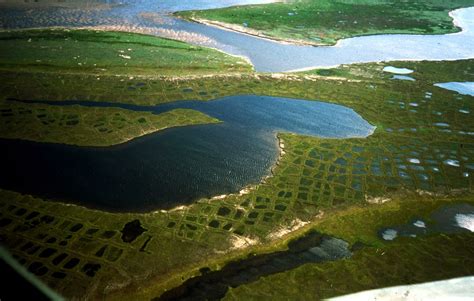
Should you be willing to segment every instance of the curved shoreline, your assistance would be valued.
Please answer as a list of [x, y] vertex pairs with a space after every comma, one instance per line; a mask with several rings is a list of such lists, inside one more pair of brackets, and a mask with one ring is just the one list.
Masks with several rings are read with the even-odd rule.
[[329, 44], [316, 43], [302, 40], [290, 39], [281, 38], [268, 36], [256, 30], [247, 28], [237, 25], [218, 21], [214, 21], [206, 19], [191, 17], [184, 17], [176, 15], [174, 13], [169, 15], [177, 19], [183, 20], [188, 22], [192, 22], [212, 27], [223, 30], [245, 35], [261, 39], [286, 45], [311, 46], [333, 46]]
[[[191, 207], [194, 204], [200, 202], [211, 202], [231, 196], [236, 197], [250, 193], [266, 182], [275, 175], [275, 169], [279, 166], [282, 159], [285, 154], [285, 143], [279, 133], [292, 133], [291, 129], [287, 128], [282, 130], [281, 129], [266, 133], [265, 136], [272, 135], [272, 158], [268, 158], [268, 168], [250, 181], [242, 183], [234, 189], [224, 191], [216, 195], [212, 193], [196, 197], [191, 202], [179, 203], [172, 207], [164, 206], [148, 206], [147, 208], [139, 209], [130, 208], [125, 210], [117, 208], [108, 209], [101, 206], [93, 206], [85, 205], [82, 201], [71, 196], [52, 197], [54, 201], [65, 203], [74, 203], [82, 205], [87, 208], [92, 208], [110, 212], [138, 212], [142, 213], [151, 212], [161, 212], [181, 210]], [[106, 103], [84, 102], [84, 106], [92, 106], [117, 107], [137, 111], [150, 111], [159, 114], [179, 108], [196, 110], [211, 116], [211, 111], [201, 111], [196, 107], [183, 105], [183, 103], [172, 104], [163, 104], [161, 108], [154, 111], [148, 106], [143, 106], [137, 107], [133, 105]], [[364, 125], [359, 132], [349, 134], [330, 136], [334, 139], [365, 138], [370, 136], [374, 133], [375, 127], [371, 123], [361, 117], [356, 111], [351, 108], [346, 106], [325, 101], [318, 101], [321, 105], [348, 111], [353, 116], [358, 116], [363, 121]], [[75, 105], [81, 101], [69, 103], [50, 103], [55, 106], [64, 106]], [[41, 197], [40, 190], [36, 194], [33, 192], [28, 192], [34, 195]], [[287, 98], [287, 101], [298, 101], [298, 99]], [[315, 137], [322, 135], [317, 132], [313, 134]], [[226, 120], [216, 116], [221, 122]], [[247, 95], [251, 97], [263, 97], [261, 96]], [[127, 144], [122, 142], [118, 147]], [[10, 187], [5, 187], [6, 189], [15, 190]], [[307, 133], [300, 133], [303, 135], [311, 135]]]
[[[258, 71], [265, 72], [294, 72], [319, 68], [331, 68], [336, 66], [360, 63], [366, 63], [390, 61], [435, 61], [468, 59], [474, 57], [474, 53], [471, 49], [472, 39], [472, 18], [474, 7], [454, 9], [448, 13], [452, 23], [459, 31], [442, 34], [398, 33], [360, 35], [349, 38], [340, 39], [333, 45], [314, 46], [301, 43], [292, 43], [241, 31], [223, 27], [215, 24], [199, 25], [204, 23], [189, 22], [191, 28], [196, 28], [198, 32], [207, 33], [218, 41], [226, 34], [216, 31], [221, 30], [232, 33], [242, 46], [237, 46], [239, 51], [249, 57]], [[265, 57], [260, 53], [266, 49], [271, 49], [271, 54]], [[222, 38], [222, 41], [232, 44], [232, 40]], [[205, 30], [206, 26], [210, 30]]]
[[[246, 186], [236, 193], [193, 201], [190, 205], [166, 210], [138, 212], [115, 212], [107, 210], [95, 209], [79, 204], [50, 200], [49, 203], [58, 203], [57, 206], [48, 205], [42, 208], [46, 213], [56, 213], [49, 208], [57, 208], [59, 218], [67, 217], [73, 220], [84, 215], [75, 215], [74, 213], [80, 211], [99, 218], [84, 219], [86, 227], [99, 224], [107, 229], [108, 225], [113, 225], [113, 230], [118, 230], [122, 220], [128, 221], [133, 217], [138, 217], [152, 227], [145, 226], [153, 236], [153, 241], [149, 246], [156, 242], [156, 248], [157, 252], [152, 255], [146, 255], [138, 252], [138, 247], [130, 246], [125, 248], [126, 252], [136, 251], [139, 256], [122, 258], [117, 262], [110, 265], [117, 269], [109, 274], [101, 272], [100, 277], [95, 279], [94, 285], [88, 286], [88, 293], [87, 297], [92, 298], [110, 293], [113, 297], [131, 298], [133, 294], [143, 296], [153, 290], [163, 290], [168, 287], [172, 287], [173, 283], [182, 283], [193, 274], [200, 274], [200, 268], [209, 267], [213, 270], [217, 269], [234, 258], [239, 258], [249, 254], [258, 254], [274, 251], [279, 248], [285, 248], [285, 243], [295, 237], [301, 237], [305, 231], [315, 226], [322, 218], [318, 215], [308, 219], [303, 215], [289, 207], [285, 214], [285, 220], [274, 221], [268, 226], [258, 224], [253, 228], [263, 232], [256, 232], [264, 238], [260, 240], [250, 232], [245, 232], [241, 237], [236, 234], [229, 234], [223, 231], [219, 233], [219, 240], [205, 240], [206, 236], [197, 238], [193, 237], [191, 250], [188, 256], [180, 256], [181, 248], [187, 251], [185, 243], [189, 243], [189, 238], [174, 236], [173, 230], [166, 228], [167, 222], [171, 210], [183, 210], [175, 214], [183, 221], [194, 213], [209, 204], [213, 204], [217, 210], [219, 205], [230, 205], [232, 210], [240, 208], [238, 196], [250, 193], [250, 196], [245, 196], [241, 199], [254, 196], [259, 196], [259, 191], [254, 191], [267, 181], [271, 184], [283, 173], [286, 164], [290, 162], [295, 148], [291, 143], [291, 139], [287, 139], [288, 150], [285, 149], [284, 137], [277, 133], [275, 141], [278, 152], [271, 156], [276, 159], [268, 175], [261, 178], [257, 184]], [[300, 229], [284, 224], [290, 218], [302, 218], [305, 223]], [[337, 225], [337, 219], [343, 220], [348, 215], [332, 215], [341, 208], [336, 207], [324, 212], [328, 217], [334, 216]], [[143, 266], [146, 272], [127, 266], [125, 262], [133, 258], [136, 264]], [[249, 241], [237, 248], [234, 243], [235, 236]], [[221, 241], [228, 241], [231, 246], [224, 251], [220, 251]], [[174, 264], [169, 266], [165, 273], [160, 273], [160, 265], [167, 265], [169, 261]], [[205, 225], [197, 231], [206, 231], [211, 232], [215, 230]], [[84, 284], [80, 278], [71, 288]], [[145, 256], [154, 257], [153, 261], [146, 261]], [[351, 109], [355, 111], [354, 106], [348, 105], [342, 105]], [[90, 258], [79, 254], [80, 260]], [[375, 127], [367, 137], [377, 131]], [[163, 249], [167, 250], [173, 248], [169, 253], [164, 253]], [[103, 287], [102, 282], [106, 283], [104, 291], [100, 291]], [[333, 140], [345, 140], [349, 138], [336, 138]], [[75, 250], [71, 244], [67, 249]], [[111, 220], [110, 224], [104, 223], [105, 220]], [[93, 211], [97, 212], [97, 215], [89, 214]], [[271, 231], [267, 236], [263, 236], [267, 231]], [[281, 75], [289, 78], [293, 75]], [[118, 275], [122, 276], [125, 280], [118, 278]], [[370, 119], [363, 117], [371, 124]], [[63, 210], [69, 206], [71, 210]], [[279, 230], [284, 229], [289, 232], [283, 232]], [[250, 207], [254, 209], [255, 202]], [[408, 210], [399, 212], [413, 212]], [[284, 236], [277, 236], [282, 232]], [[213, 215], [209, 214], [210, 218], [217, 215]], [[65, 230], [57, 233], [66, 233]], [[397, 202], [392, 200], [389, 204]], [[136, 285], [137, 291], [133, 291]], [[382, 109], [376, 112], [383, 112]], [[324, 211], [320, 211], [322, 216]], [[250, 244], [255, 241], [255, 245]], [[78, 239], [74, 236], [73, 240]], [[370, 206], [379, 206], [370, 204]], [[276, 185], [268, 189], [276, 187]]]
[[[266, 224], [257, 224], [254, 229], [258, 231], [263, 228], [262, 232], [257, 232], [249, 231], [243, 233], [244, 237], [249, 237], [256, 242], [258, 237], [252, 235], [256, 233], [261, 236], [260, 243], [253, 245], [245, 245], [240, 249], [225, 249], [229, 252], [224, 253], [225, 243], [229, 242], [230, 247], [233, 243], [233, 235], [223, 231], [220, 232], [214, 236], [214, 240], [205, 240], [207, 236], [197, 238], [192, 241], [195, 245], [191, 245], [188, 260], [183, 263], [180, 260], [181, 250], [177, 250], [181, 246], [184, 251], [185, 243], [181, 243], [186, 240], [178, 236], [172, 236], [168, 233], [174, 233], [179, 226], [185, 224], [186, 217], [194, 215], [197, 212], [207, 214], [200, 210], [206, 207], [209, 203], [196, 204], [192, 209], [175, 213], [179, 218], [180, 223], [173, 229], [166, 229], [167, 222], [171, 219], [167, 219], [167, 214], [156, 213], [156, 215], [152, 215], [151, 213], [140, 215], [123, 214], [109, 215], [105, 212], [98, 210], [97, 216], [103, 217], [96, 220], [101, 223], [109, 220], [111, 225], [115, 219], [121, 218], [128, 222], [133, 217], [138, 216], [147, 223], [145, 227], [150, 229], [149, 234], [153, 230], [154, 239], [156, 250], [163, 250], [159, 248], [176, 247], [168, 253], [157, 252], [153, 256], [154, 260], [149, 262], [155, 263], [156, 266], [145, 261], [145, 254], [138, 253], [137, 257], [127, 257], [130, 258], [137, 258], [144, 257], [143, 261], [139, 260], [134, 263], [142, 265], [144, 269], [148, 269], [149, 273], [140, 273], [140, 270], [132, 270], [133, 266], [130, 267], [126, 265], [124, 260], [114, 265], [118, 268], [122, 268], [127, 271], [132, 271], [126, 276], [129, 276], [127, 283], [124, 281], [120, 282], [120, 277], [118, 280], [110, 274], [104, 274], [104, 281], [107, 281], [107, 288], [111, 295], [116, 296], [129, 296], [133, 294], [141, 294], [142, 298], [148, 292], [163, 291], [172, 287], [180, 285], [183, 281], [191, 276], [199, 273], [199, 268], [204, 267], [209, 267], [212, 271], [222, 266], [225, 261], [235, 257], [244, 256], [244, 253], [262, 253], [264, 249], [270, 251], [280, 245], [283, 249], [282, 242], [292, 237], [301, 236], [303, 229], [307, 229], [315, 226], [318, 221], [314, 216], [314, 220], [299, 212], [296, 206], [288, 208], [285, 214], [285, 219], [272, 222], [271, 228], [264, 228]], [[282, 222], [286, 221], [290, 218], [299, 218], [305, 221], [310, 221], [311, 223], [302, 228], [294, 230], [288, 226], [289, 233], [280, 239], [276, 240], [270, 240], [270, 234], [277, 232], [279, 228], [287, 225], [280, 226]], [[239, 207], [239, 199], [229, 198], [224, 200], [215, 202], [211, 204], [215, 210], [209, 216], [216, 216], [215, 213], [220, 205], [229, 206], [232, 210]], [[56, 206], [51, 201], [46, 209], [51, 208], [60, 208], [57, 210], [49, 210], [53, 213], [56, 212], [73, 213], [77, 211], [92, 214], [88, 211], [77, 208], [70, 208], [66, 211], [63, 204]], [[291, 143], [291, 138], [288, 136], [281, 136], [287, 140], [285, 144], [289, 146], [287, 155], [283, 159], [282, 165], [292, 161], [291, 158], [295, 149], [296, 144]], [[334, 216], [336, 223], [341, 215], [334, 215], [342, 207], [333, 207], [325, 211], [325, 217], [329, 217]], [[159, 265], [168, 261], [174, 263], [168, 270], [168, 274], [160, 273]], [[215, 230], [204, 224], [199, 230], [203, 229], [204, 233], [214, 233]], [[370, 115], [366, 116], [367, 120], [375, 121], [367, 116], [374, 116], [383, 113], [385, 107]], [[377, 141], [377, 145], [386, 145], [383, 143], [391, 141], [382, 139]], [[122, 223], [115, 222], [113, 229], [118, 229]], [[262, 195], [258, 192], [250, 194], [258, 196], [260, 195], [265, 196], [266, 191], [262, 191]], [[70, 214], [72, 219], [84, 215], [78, 215]], [[402, 135], [396, 141], [402, 142], [404, 139]], [[215, 242], [216, 241], [219, 243], [206, 245], [206, 242]], [[202, 245], [203, 256], [199, 253], [199, 249]], [[99, 294], [97, 290], [91, 292], [90, 296], [94, 296], [92, 293]], [[277, 185], [268, 187], [269, 191], [273, 194], [271, 189]], [[155, 228], [147, 227], [149, 225], [159, 226]], [[365, 208], [365, 203], [362, 203], [360, 207]], [[282, 172], [283, 165], [277, 172]], [[411, 98], [411, 94], [407, 94], [407, 98]], [[134, 292], [135, 285], [139, 288]], [[437, 96], [432, 101], [438, 101]], [[429, 137], [424, 135], [417, 138]], [[392, 204], [396, 202], [389, 202], [385, 204]], [[152, 270], [159, 271], [152, 274]], [[139, 244], [134, 252], [138, 250]], [[104, 223], [99, 225], [109, 225]], [[401, 199], [407, 199], [406, 196]], [[432, 143], [436, 143], [435, 139]], [[406, 212], [411, 212], [409, 209]], [[106, 278], [107, 275], [111, 278]], [[400, 207], [393, 207], [398, 209]], [[372, 162], [370, 159], [368, 162]], [[128, 287], [124, 286], [128, 284]], [[427, 146], [432, 147], [432, 145]]]
[[465, 28], [461, 27], [459, 20], [453, 15], [456, 11], [472, 7], [474, 6], [464, 7], [451, 10], [448, 14], [451, 19], [453, 24], [458, 31], [442, 33], [413, 33], [408, 30], [405, 32], [389, 33], [379, 32], [381, 33], [358, 34], [348, 37], [342, 37], [336, 40], [336, 42], [331, 44], [312, 42], [306, 40], [277, 37], [267, 35], [258, 30], [241, 26], [236, 24], [195, 17], [186, 17], [175, 14], [179, 12], [170, 13], [170, 16], [182, 20], [209, 26], [223, 30], [241, 34], [285, 45], [307, 46], [322, 47], [338, 47], [341, 41], [359, 37], [387, 35], [428, 35], [426, 36], [457, 34], [465, 32]]
[[237, 197], [245, 195], [257, 189], [261, 185], [265, 183], [268, 179], [272, 178], [275, 174], [275, 170], [279, 165], [280, 162], [285, 154], [284, 148], [285, 148], [283, 139], [276, 133], [276, 141], [275, 145], [278, 150], [278, 154], [276, 158], [275, 162], [270, 168], [268, 174], [263, 176], [258, 183], [254, 184], [250, 184], [245, 186], [240, 189], [238, 193], [233, 193], [218, 195], [213, 197], [205, 198], [200, 199], [195, 201], [196, 202], [188, 205], [183, 205], [167, 210], [159, 210], [153, 212], [169, 212], [183, 210], [187, 209], [199, 202], [210, 202], [227, 198], [233, 196]]
[[[128, 25], [120, 26], [115, 25], [103, 26], [72, 27], [67, 25], [60, 27], [68, 29], [81, 28], [93, 30], [113, 30], [139, 33], [181, 40], [195, 45], [218, 50], [238, 58], [245, 58], [245, 62], [250, 62], [256, 71], [269, 73], [282, 72], [295, 72], [320, 68], [331, 68], [336, 66], [359, 63], [365, 63], [391, 61], [435, 61], [469, 59], [474, 57], [474, 44], [472, 40], [474, 25], [471, 19], [474, 14], [474, 7], [454, 9], [449, 12], [452, 22], [460, 31], [452, 33], [440, 34], [397, 33], [391, 34], [378, 34], [362, 35], [349, 38], [339, 39], [335, 45], [318, 46], [286, 42], [212, 25], [203, 25], [199, 23], [185, 21], [180, 17], [172, 15], [179, 24], [175, 27], [167, 28], [148, 26], [132, 23]], [[35, 28], [52, 28], [47, 26]], [[263, 55], [266, 50], [269, 54]]]
[[[186, 33], [183, 31], [176, 31], [173, 35], [171, 30], [166, 30], [158, 28], [146, 27], [141, 26], [137, 27], [113, 25], [107, 26], [99, 25], [97, 26], [81, 26], [77, 27], [67, 26], [52, 26], [40, 27], [22, 28], [6, 29], [0, 28], [0, 33], [21, 32], [48, 30], [55, 31], [84, 31], [120, 33], [127, 33], [147, 36], [160, 39], [166, 39], [186, 43], [195, 46], [214, 50], [228, 56], [243, 60], [246, 63], [251, 67], [252, 71], [250, 72], [233, 72], [236, 74], [250, 74], [255, 71], [254, 65], [247, 56], [229, 53], [217, 47], [218, 42], [201, 34], [189, 33], [185, 36], [179, 36], [180, 33]], [[213, 76], [226, 75], [226, 73], [207, 74], [205, 73], [201, 75], [186, 75], [178, 77], [180, 78], [197, 78]], [[168, 78], [173, 76], [162, 75], [157, 77], [164, 77]], [[140, 75], [132, 75], [136, 77], [144, 76]], [[187, 38], [191, 36], [191, 40]], [[151, 77], [156, 78], [156, 76]]]

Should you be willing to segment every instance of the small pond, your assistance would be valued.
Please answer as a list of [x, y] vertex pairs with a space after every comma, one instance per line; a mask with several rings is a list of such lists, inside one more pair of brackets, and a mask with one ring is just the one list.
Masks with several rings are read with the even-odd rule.
[[409, 74], [413, 73], [413, 70], [406, 68], [400, 68], [392, 66], [385, 66], [383, 69], [384, 73], [385, 72], [396, 74]]
[[389, 241], [394, 240], [398, 237], [414, 237], [434, 233], [445, 233], [474, 232], [474, 206], [467, 204], [458, 204], [456, 205], [446, 206], [439, 209], [432, 213], [431, 217], [429, 222], [421, 218], [415, 218], [409, 223], [402, 225], [396, 225], [381, 229], [379, 232], [381, 238]]
[[197, 301], [212, 300], [222, 300], [230, 287], [234, 288], [257, 280], [261, 277], [293, 269], [308, 263], [321, 263], [329, 261], [333, 261], [351, 257], [352, 253], [347, 242], [340, 239], [315, 232], [310, 232], [288, 244], [288, 250], [259, 255], [250, 255], [246, 258], [226, 264], [221, 270], [215, 271], [211, 271], [207, 269], [201, 269], [201, 275], [197, 276], [186, 281], [181, 285], [164, 293], [159, 297], [152, 299], [152, 301], [181, 300]]
[[474, 82], [448, 82], [444, 83], [439, 83], [433, 84], [436, 86], [445, 89], [449, 90], [454, 91], [460, 94], [474, 96]]

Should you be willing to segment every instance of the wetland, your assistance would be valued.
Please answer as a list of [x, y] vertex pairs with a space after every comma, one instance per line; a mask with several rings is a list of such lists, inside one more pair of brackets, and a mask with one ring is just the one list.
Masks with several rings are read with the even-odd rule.
[[220, 120], [219, 124], [193, 126], [165, 130], [122, 145], [102, 149], [78, 147], [63, 145], [10, 140], [1, 140], [1, 157], [5, 159], [0, 177], [0, 185], [4, 188], [64, 201], [75, 201], [92, 208], [126, 211], [148, 211], [154, 209], [167, 209], [190, 203], [198, 199], [237, 192], [247, 186], [258, 184], [262, 178], [268, 175], [279, 154], [276, 136], [277, 132], [290, 132], [305, 135], [332, 138], [366, 137], [376, 129], [353, 111], [343, 106], [318, 102], [283, 98], [242, 95], [206, 102], [190, 101], [159, 105], [154, 107], [92, 102], [49, 102], [53, 106], [66, 108], [78, 104], [107, 108], [116, 107], [136, 111], [152, 112], [159, 115], [177, 109], [189, 109], [196, 110]]
[[[442, 204], [471, 203], [473, 158], [472, 97], [437, 87], [435, 83], [453, 81], [472, 81], [472, 60], [449, 62], [409, 62], [351, 65], [329, 70], [323, 69], [287, 76], [248, 76], [239, 78], [199, 79], [188, 80], [168, 90], [162, 90], [162, 82], [146, 83], [149, 92], [159, 91], [167, 100], [204, 97], [199, 101], [167, 101], [142, 98], [135, 102], [149, 105], [124, 104], [127, 98], [109, 99], [109, 102], [68, 100], [69, 89], [58, 87], [59, 94], [49, 102], [45, 92], [14, 91], [14, 85], [4, 90], [7, 105], [41, 106], [50, 112], [60, 109], [121, 109], [135, 113], [160, 115], [178, 109], [192, 110], [221, 121], [220, 123], [168, 129], [117, 146], [94, 148], [8, 139], [2, 140], [6, 154], [5, 165], [13, 172], [5, 175], [6, 181], [16, 179], [17, 190], [34, 188], [45, 170], [68, 189], [75, 188], [66, 181], [74, 178], [74, 170], [92, 170], [88, 176], [93, 178], [100, 171], [85, 162], [94, 162], [101, 152], [105, 163], [109, 157], [112, 176], [138, 168], [127, 164], [133, 157], [114, 158], [111, 154], [129, 150], [153, 142], [148, 153], [141, 157], [143, 170], [150, 167], [145, 159], [163, 160], [154, 154], [163, 148], [156, 137], [179, 137], [170, 145], [181, 143], [179, 134], [189, 131], [191, 139], [202, 140], [208, 136], [195, 133], [222, 133], [205, 146], [206, 154], [215, 151], [214, 140], [222, 140], [232, 152], [239, 151], [239, 142], [258, 133], [263, 135], [249, 140], [250, 156], [262, 155], [255, 147], [268, 148], [267, 169], [255, 178], [255, 186], [243, 193], [186, 202], [174, 200], [161, 208], [187, 204], [174, 210], [155, 210], [145, 213], [138, 209], [111, 208], [116, 202], [103, 203], [104, 212], [70, 204], [86, 204], [75, 199], [66, 203], [53, 201], [60, 186], [39, 187], [35, 197], [6, 190], [0, 192], [0, 231], [3, 241], [22, 264], [66, 296], [89, 293], [100, 295], [111, 284], [126, 285], [128, 294], [121, 289], [107, 291], [108, 297], [136, 295], [138, 299], [152, 299], [201, 274], [202, 267], [216, 272], [230, 262], [245, 258], [250, 254], [272, 253], [285, 250], [290, 240], [300, 236], [310, 229], [341, 239], [361, 250], [346, 260], [314, 264], [308, 263], [276, 274], [262, 275], [254, 281], [229, 289], [224, 298], [248, 299], [248, 287], [259, 286], [253, 294], [267, 294], [267, 279], [278, 279], [280, 274], [312, 273], [315, 277], [298, 279], [299, 283], [315, 288], [323, 284], [317, 279], [331, 279], [338, 289], [327, 286], [319, 292], [307, 291], [322, 297], [399, 283], [404, 279], [410, 282], [434, 280], [433, 276], [460, 276], [470, 273], [469, 265], [454, 264], [464, 259], [471, 236], [466, 232], [442, 236], [398, 237], [392, 241], [385, 241], [378, 232], [383, 228], [409, 223], [415, 219], [427, 222], [429, 215]], [[393, 277], [373, 277], [379, 273], [387, 276], [395, 258], [404, 265], [416, 264], [422, 267], [412, 276], [401, 273], [403, 268]], [[225, 88], [227, 93], [252, 90], [256, 93], [281, 95], [277, 97], [245, 95], [202, 101], [211, 98], [216, 85]], [[417, 81], [395, 81], [383, 68], [388, 66], [413, 70], [410, 74]], [[107, 80], [139, 97], [142, 87], [130, 91], [127, 87], [138, 87], [143, 78], [121, 82], [120, 78]], [[440, 244], [445, 247], [425, 265], [416, 252], [420, 246], [435, 255]], [[362, 265], [365, 282], [359, 283], [356, 276], [349, 282], [339, 282], [354, 274], [351, 264]], [[39, 76], [31, 85], [49, 82], [51, 75]], [[78, 153], [85, 157], [80, 165], [62, 158], [74, 158]], [[379, 264], [380, 249], [393, 255]], [[124, 276], [147, 275], [132, 283]], [[78, 82], [95, 90], [96, 81]], [[6, 79], [13, 83], [19, 83], [26, 75]], [[277, 160], [271, 176], [259, 182]], [[190, 160], [201, 160], [206, 156], [197, 152]], [[87, 183], [87, 177], [78, 177], [75, 184]], [[285, 154], [279, 157], [278, 144], [283, 144]], [[72, 177], [62, 176], [59, 172], [72, 170]], [[430, 265], [443, 268], [435, 273], [429, 271]], [[442, 262], [448, 253], [452, 260], [449, 264]], [[228, 135], [230, 128], [243, 137]], [[48, 158], [42, 169], [33, 170], [30, 166], [40, 166]], [[174, 162], [187, 161], [187, 153]], [[288, 293], [292, 293], [288, 286], [280, 285]], [[42, 201], [37, 195], [50, 194]], [[18, 172], [17, 166], [23, 166], [25, 172]], [[328, 274], [320, 272], [330, 265]], [[66, 87], [76, 87], [73, 80]], [[77, 193], [91, 193], [85, 188]], [[321, 103], [317, 99], [338, 104]], [[54, 185], [52, 180], [42, 185]]]
[[[96, 300], [207, 299], [240, 300], [278, 298], [322, 299], [375, 288], [472, 275], [474, 161], [473, 72], [472, 0], [399, 2], [382, 0], [344, 1], [300, 1], [226, 8], [231, 4], [252, 4], [247, 1], [192, 1], [80, 2], [76, 1], [20, 3], [10, 0], [0, 4], [0, 79], [0, 165], [0, 241], [20, 265], [64, 297]], [[227, 24], [209, 24], [230, 11], [244, 28], [223, 29]], [[249, 31], [270, 20], [275, 26], [261, 35]], [[303, 23], [316, 13], [326, 12], [315, 24]], [[187, 21], [185, 14], [204, 15], [210, 19]], [[240, 20], [246, 13], [254, 14], [254, 21]], [[280, 14], [259, 14], [264, 10], [280, 10]], [[304, 72], [270, 73], [299, 69]], [[337, 44], [314, 48], [313, 44]], [[311, 45], [299, 43], [310, 37]]]
[[[145, 0], [131, 3], [126, 2], [108, 9], [79, 8], [71, 9], [48, 7], [39, 9], [32, 15], [28, 5], [0, 11], [3, 29], [49, 27], [84, 28], [96, 30], [137, 32], [176, 39], [198, 45], [216, 48], [230, 54], [248, 58], [258, 72], [277, 72], [297, 70], [305, 70], [318, 67], [330, 67], [343, 64], [403, 60], [448, 60], [474, 58], [473, 20], [474, 8], [468, 8], [472, 4], [470, 0], [464, 0], [447, 3], [437, 0], [432, 3], [413, 5], [403, 2], [388, 4], [384, 1], [370, 1], [360, 4], [334, 0], [334, 6], [327, 1], [323, 1], [322, 10], [329, 9], [329, 17], [342, 26], [344, 34], [330, 39], [331, 44], [338, 41], [336, 47], [319, 47], [282, 43], [194, 22], [190, 22], [173, 17], [168, 13], [181, 10], [218, 8], [220, 2], [200, 1], [186, 4], [167, 1], [157, 3], [153, 1]], [[393, 25], [378, 24], [388, 18], [380, 19], [375, 12], [381, 10], [393, 11]], [[289, 16], [288, 12], [292, 11], [294, 4], [274, 4], [283, 7], [285, 13], [275, 15], [288, 18], [292, 27], [298, 27], [298, 23], [293, 23], [292, 19], [299, 16]], [[359, 14], [368, 12], [371, 17], [354, 20], [353, 13]], [[265, 5], [251, 7], [250, 12], [255, 8], [257, 15], [267, 9]], [[423, 11], [423, 19], [413, 19], [413, 11]], [[310, 15], [305, 15], [304, 20], [322, 20], [310, 16], [314, 12], [311, 7]], [[353, 27], [361, 26], [361, 33], [350, 32]], [[320, 5], [310, 0], [303, 0], [303, 4]], [[263, 14], [263, 20], [273, 14]], [[241, 15], [231, 13], [232, 19]], [[245, 5], [233, 9], [246, 9]], [[229, 3], [238, 5], [239, 1], [233, 1]], [[254, 4], [267, 2], [258, 1]], [[181, 14], [186, 16], [188, 11]], [[246, 22], [242, 19], [239, 24]], [[243, 4], [250, 3], [244, 0]], [[304, 28], [299, 30], [308, 31]]]

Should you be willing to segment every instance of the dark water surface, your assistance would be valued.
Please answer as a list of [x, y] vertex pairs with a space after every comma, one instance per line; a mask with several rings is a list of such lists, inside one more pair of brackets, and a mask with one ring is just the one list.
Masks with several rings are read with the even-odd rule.
[[380, 237], [385, 240], [394, 240], [400, 237], [411, 237], [424, 236], [430, 234], [435, 234], [442, 233], [447, 234], [469, 232], [474, 232], [474, 206], [467, 204], [457, 204], [444, 206], [434, 211], [428, 220], [421, 218], [414, 218], [409, 223], [400, 225], [394, 225], [380, 229], [379, 234]]
[[342, 106], [314, 101], [244, 95], [224, 98], [208, 102], [191, 101], [179, 102], [151, 107], [91, 102], [49, 102], [58, 105], [79, 103], [90, 106], [115, 106], [140, 111], [164, 112], [176, 108], [186, 108], [195, 109], [221, 120], [220, 124], [202, 125], [168, 129], [117, 146], [102, 148], [80, 147], [47, 143], [0, 139], [0, 187], [56, 200], [79, 203], [85, 206], [115, 211], [146, 211], [154, 209], [167, 209], [203, 198], [237, 191], [250, 184], [256, 184], [269, 173], [278, 156], [276, 132], [285, 132], [333, 138], [364, 137], [370, 135], [375, 129], [351, 109]]
[[288, 250], [259, 255], [251, 255], [244, 259], [229, 263], [220, 270], [211, 272], [201, 268], [201, 275], [190, 279], [186, 281], [181, 285], [164, 293], [159, 297], [152, 299], [152, 301], [188, 300], [192, 301], [211, 300], [221, 300], [225, 295], [230, 287], [234, 288], [258, 280], [260, 277], [282, 272], [293, 269], [307, 263], [319, 263], [327, 261], [339, 260], [350, 257], [352, 254], [349, 248], [349, 244], [343, 240], [320, 234], [316, 232], [311, 232], [288, 244]]

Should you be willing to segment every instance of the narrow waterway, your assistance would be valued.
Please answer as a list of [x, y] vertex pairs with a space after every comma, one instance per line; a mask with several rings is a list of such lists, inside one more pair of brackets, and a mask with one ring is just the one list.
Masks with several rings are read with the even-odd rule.
[[256, 281], [261, 277], [290, 270], [307, 263], [318, 263], [346, 258], [351, 256], [348, 243], [340, 239], [335, 238], [315, 232], [311, 232], [288, 244], [288, 250], [253, 256], [251, 255], [247, 258], [229, 263], [220, 270], [211, 272], [205, 269], [201, 269], [201, 275], [190, 279], [186, 281], [180, 286], [166, 292], [158, 298], [153, 299], [153, 301], [184, 300], [196, 301], [207, 300], [219, 300], [223, 298], [230, 287], [235, 287]]
[[40, 2], [13, 4], [17, 0], [6, 0], [10, 5], [2, 4], [0, 11], [0, 26], [5, 29], [60, 26], [73, 27], [82, 27], [139, 32], [183, 40], [192, 43], [217, 48], [231, 54], [244, 56], [250, 59], [257, 71], [270, 72], [278, 72], [305, 69], [313, 67], [328, 67], [343, 64], [397, 60], [449, 60], [474, 58], [474, 7], [454, 10], [451, 14], [456, 25], [464, 30], [460, 33], [441, 35], [378, 35], [358, 37], [340, 40], [336, 46], [328, 47], [303, 46], [284, 44], [222, 29], [177, 19], [169, 15], [173, 11], [193, 9], [206, 9], [241, 4], [272, 2], [267, 0], [239, 0], [217, 1], [202, 0], [196, 1], [156, 1], [148, 0], [130, 1], [67, 1], [61, 6]]

